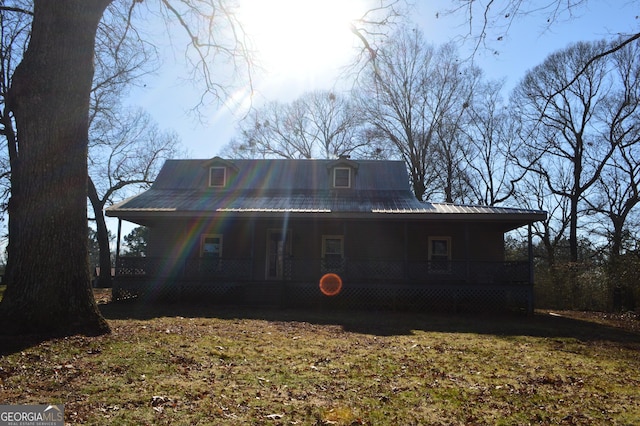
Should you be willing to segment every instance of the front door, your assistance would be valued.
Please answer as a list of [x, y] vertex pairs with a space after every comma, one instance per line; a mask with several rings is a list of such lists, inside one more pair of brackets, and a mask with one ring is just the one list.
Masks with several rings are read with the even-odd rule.
[[266, 279], [271, 280], [281, 280], [284, 276], [284, 270], [285, 258], [290, 255], [290, 245], [288, 242], [288, 237], [284, 230], [268, 230], [267, 239], [267, 247], [266, 251], [267, 255], [266, 264]]

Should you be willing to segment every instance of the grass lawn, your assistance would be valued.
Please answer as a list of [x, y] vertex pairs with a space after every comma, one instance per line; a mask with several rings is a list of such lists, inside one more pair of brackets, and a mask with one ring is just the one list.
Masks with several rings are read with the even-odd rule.
[[540, 312], [533, 316], [445, 315], [383, 312], [337, 312], [160, 306], [152, 307], [137, 303], [104, 304], [100, 305], [114, 332], [110, 335], [92, 338], [78, 336], [46, 341], [0, 339], [0, 404], [64, 403], [67, 423], [98, 425], [212, 424], [233, 425], [419, 425], [540, 424], [549, 425], [636, 424], [640, 418], [640, 336], [635, 318], [616, 321], [608, 316], [565, 312], [559, 315]]

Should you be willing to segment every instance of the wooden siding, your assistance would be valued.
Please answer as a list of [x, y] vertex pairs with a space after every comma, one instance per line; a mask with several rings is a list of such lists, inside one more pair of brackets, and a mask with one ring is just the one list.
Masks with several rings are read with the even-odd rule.
[[201, 236], [206, 234], [223, 235], [223, 257], [229, 259], [252, 259], [249, 266], [251, 273], [250, 279], [263, 280], [268, 278], [265, 273], [267, 266], [267, 239], [270, 231], [280, 231], [288, 233], [284, 256], [288, 259], [322, 259], [322, 235], [344, 236], [344, 258], [353, 262], [378, 262], [420, 263], [428, 261], [428, 237], [451, 237], [451, 262], [503, 262], [503, 235], [499, 228], [486, 225], [408, 222], [344, 221], [318, 220], [314, 221], [304, 220], [284, 222], [280, 220], [247, 220], [225, 221], [217, 220], [201, 221], [191, 220], [187, 221], [167, 221], [150, 229], [150, 257], [177, 259], [182, 262], [186, 259], [199, 259]]

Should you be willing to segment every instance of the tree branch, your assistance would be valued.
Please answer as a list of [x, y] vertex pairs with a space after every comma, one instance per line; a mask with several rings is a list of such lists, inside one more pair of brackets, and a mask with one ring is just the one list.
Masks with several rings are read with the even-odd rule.
[[4, 11], [22, 13], [30, 16], [33, 17], [33, 11], [28, 10], [20, 8], [1, 5], [0, 6], [0, 12]]

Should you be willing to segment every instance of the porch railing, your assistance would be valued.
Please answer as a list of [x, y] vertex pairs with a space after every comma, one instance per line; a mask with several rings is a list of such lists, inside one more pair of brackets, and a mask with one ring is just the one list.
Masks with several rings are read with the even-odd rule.
[[[422, 283], [430, 281], [478, 284], [529, 284], [530, 277], [529, 262], [507, 261], [500, 262], [470, 261], [407, 262], [400, 260], [377, 259], [369, 260], [346, 259], [336, 260], [288, 258], [283, 261], [282, 281], [316, 282], [324, 273], [332, 272], [341, 276], [344, 281], [359, 282], [387, 282]], [[232, 282], [260, 280], [260, 271], [253, 272], [253, 260], [249, 258], [219, 258], [215, 259], [199, 258], [180, 259], [145, 257], [120, 257], [116, 266], [116, 276], [130, 278], [147, 278], [156, 277], [197, 280], [226, 280]]]
[[116, 276], [125, 277], [157, 277], [203, 279], [214, 279], [247, 280], [251, 278], [251, 258], [194, 258], [182, 259], [147, 257], [119, 257], [116, 267]]

